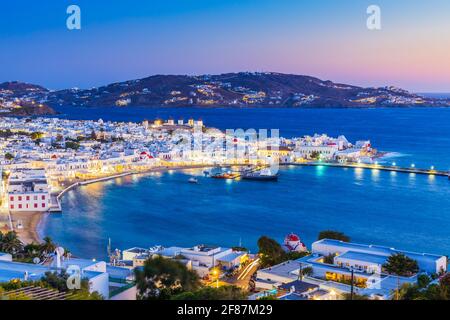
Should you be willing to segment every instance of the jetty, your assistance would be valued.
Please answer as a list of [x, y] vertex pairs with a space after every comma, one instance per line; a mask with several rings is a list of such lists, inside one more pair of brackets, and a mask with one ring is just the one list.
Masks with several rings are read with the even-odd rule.
[[414, 166], [408, 167], [403, 167], [392, 165], [369, 164], [363, 163], [344, 163], [322, 162], [306, 162], [304, 163], [290, 163], [287, 165], [304, 166], [324, 166], [328, 167], [349, 168], [358, 168], [372, 170], [388, 171], [393, 172], [408, 173], [424, 175], [442, 176], [446, 177], [450, 177], [450, 171], [436, 170], [433, 168], [428, 169], [418, 168]]

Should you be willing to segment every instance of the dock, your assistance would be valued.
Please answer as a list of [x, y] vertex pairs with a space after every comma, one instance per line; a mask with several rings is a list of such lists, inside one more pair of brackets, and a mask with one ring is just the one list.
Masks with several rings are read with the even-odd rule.
[[450, 172], [441, 170], [430, 169], [426, 169], [413, 167], [406, 167], [392, 166], [376, 164], [354, 163], [341, 163], [319, 162], [310, 162], [306, 163], [290, 163], [286, 165], [305, 166], [324, 166], [328, 167], [349, 168], [358, 168], [372, 170], [388, 171], [393, 172], [408, 173], [424, 175], [442, 176], [446, 177], [450, 177]]

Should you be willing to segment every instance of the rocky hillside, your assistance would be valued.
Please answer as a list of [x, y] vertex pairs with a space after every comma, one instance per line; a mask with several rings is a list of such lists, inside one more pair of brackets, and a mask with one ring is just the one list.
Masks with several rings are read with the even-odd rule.
[[47, 104], [46, 99], [49, 91], [41, 86], [26, 83], [16, 82], [6, 82], [0, 84], [0, 115], [28, 116], [41, 115], [49, 115], [57, 113]]
[[367, 88], [321, 80], [310, 76], [275, 73], [258, 73], [243, 72], [217, 75], [190, 76], [184, 75], [156, 75], [141, 79], [115, 83], [96, 88], [86, 89], [79, 89], [75, 88], [57, 91], [50, 91], [39, 86], [17, 83], [1, 84], [0, 90], [8, 90], [13, 92], [21, 98], [32, 96], [35, 100], [53, 107], [60, 105], [87, 106], [117, 106], [121, 107], [132, 106], [165, 107], [177, 106], [226, 107], [284, 107], [289, 108], [352, 107], [394, 107], [417, 106], [450, 106], [450, 100], [427, 98], [395, 87]]

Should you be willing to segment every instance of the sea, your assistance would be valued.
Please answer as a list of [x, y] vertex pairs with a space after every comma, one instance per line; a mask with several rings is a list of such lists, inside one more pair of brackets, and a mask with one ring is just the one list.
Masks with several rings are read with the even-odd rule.
[[[107, 258], [107, 245], [110, 240], [113, 248], [124, 249], [136, 246], [149, 247], [156, 245], [189, 247], [199, 244], [226, 246], [243, 246], [256, 253], [258, 238], [264, 234], [281, 242], [288, 233], [296, 233], [309, 248], [322, 230], [336, 230], [346, 233], [353, 242], [387, 246], [405, 250], [450, 255], [450, 179], [443, 177], [387, 172], [375, 170], [288, 166], [281, 168], [279, 182], [235, 181], [223, 181], [203, 177], [203, 170], [185, 170], [129, 176], [76, 188], [66, 194], [62, 200], [63, 213], [50, 215], [41, 223], [40, 236], [48, 235], [79, 257], [102, 259]], [[370, 140], [374, 148], [388, 153], [382, 162], [423, 168], [450, 169], [450, 108], [302, 109], [258, 108], [191, 108], [105, 107], [99, 108], [75, 107], [60, 107], [58, 116], [70, 119], [88, 119], [109, 121], [138, 121], [160, 118], [202, 119], [206, 125], [223, 129], [280, 129], [280, 136], [291, 137], [326, 133], [331, 136], [344, 135], [349, 141]], [[199, 184], [189, 184], [188, 179], [193, 176], [199, 177]]]

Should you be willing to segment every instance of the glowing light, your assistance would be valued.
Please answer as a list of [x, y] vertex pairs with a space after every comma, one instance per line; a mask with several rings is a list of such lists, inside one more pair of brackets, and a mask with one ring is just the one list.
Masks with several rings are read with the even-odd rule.
[[436, 168], [433, 166], [431, 166], [431, 170], [434, 170]]
[[396, 162], [394, 162], [393, 161], [392, 166], [396, 166]]
[[414, 168], [415, 168], [415, 164], [411, 164], [411, 167]]

